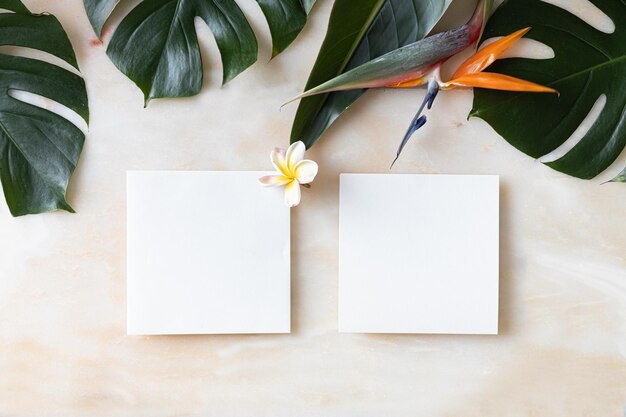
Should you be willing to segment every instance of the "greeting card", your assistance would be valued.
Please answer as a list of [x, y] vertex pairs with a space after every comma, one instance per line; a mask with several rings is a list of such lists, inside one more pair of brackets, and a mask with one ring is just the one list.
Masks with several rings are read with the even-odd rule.
[[128, 275], [127, 280], [127, 330], [129, 334], [215, 334], [238, 333], [288, 333], [290, 329], [290, 214], [280, 191], [263, 189], [258, 183], [258, 177], [264, 172], [134, 171], [127, 174]]
[[493, 176], [342, 174], [340, 180], [339, 304], [339, 332], [390, 333], [498, 334], [499, 177]]

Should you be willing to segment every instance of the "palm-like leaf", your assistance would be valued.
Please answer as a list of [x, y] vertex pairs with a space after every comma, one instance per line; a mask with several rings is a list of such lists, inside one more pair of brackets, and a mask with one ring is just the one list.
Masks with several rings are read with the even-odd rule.
[[[84, 142], [84, 133], [70, 122], [57, 114], [16, 99], [9, 94], [11, 90], [25, 91], [46, 97], [64, 105], [88, 121], [87, 95], [84, 82], [81, 77], [72, 72], [41, 60], [9, 55], [2, 53], [0, 59], [0, 177], [4, 194], [11, 213], [16, 216], [60, 209], [73, 211], [65, 198], [68, 183], [78, 161]], [[0, 9], [11, 11], [0, 13], [0, 44], [32, 48], [52, 54], [78, 69], [72, 47], [61, 25], [53, 15], [33, 15], [19, 0], [0, 0]]]
[[[182, 97], [194, 95], [200, 91], [202, 83], [202, 66], [194, 22], [194, 17], [200, 17], [210, 28], [216, 40], [221, 55], [223, 67], [223, 83], [228, 82], [255, 62], [257, 58], [257, 44], [255, 36], [248, 22], [234, 0], [144, 0], [126, 15], [117, 28], [107, 48], [107, 53], [113, 63], [143, 91], [146, 103], [155, 98], [168, 97]], [[273, 55], [278, 54], [292, 42], [303, 27], [314, 0], [257, 0], [268, 21], [273, 41]], [[96, 34], [100, 37], [105, 24], [120, 0], [84, 0], [85, 9]]]
[[[327, 33], [304, 90], [309, 90], [317, 86], [388, 52], [414, 42], [425, 37], [439, 20], [452, 0], [336, 0], [330, 17]], [[302, 140], [309, 148], [320, 136], [348, 107], [362, 95], [365, 90], [334, 92], [306, 98], [300, 102], [291, 132], [291, 142]]]

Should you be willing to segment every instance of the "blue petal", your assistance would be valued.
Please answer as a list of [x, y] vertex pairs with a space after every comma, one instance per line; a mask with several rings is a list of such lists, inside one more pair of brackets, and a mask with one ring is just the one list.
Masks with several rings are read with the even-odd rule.
[[396, 157], [389, 168], [391, 169], [399, 157], [406, 144], [413, 134], [416, 131], [424, 125], [427, 121], [427, 116], [421, 114], [426, 106], [430, 110], [438, 93], [439, 89], [438, 83], [434, 80], [430, 80], [427, 88], [427, 92], [417, 112], [412, 121], [399, 146], [397, 152]]

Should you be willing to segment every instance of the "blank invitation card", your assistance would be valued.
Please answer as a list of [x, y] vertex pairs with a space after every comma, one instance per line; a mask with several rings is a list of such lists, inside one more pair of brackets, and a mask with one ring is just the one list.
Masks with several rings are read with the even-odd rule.
[[340, 180], [339, 283], [339, 332], [396, 333], [498, 334], [499, 204], [499, 178], [495, 176], [342, 174]]
[[243, 333], [288, 333], [290, 329], [290, 212], [283, 202], [282, 190], [262, 188], [257, 180], [266, 172], [134, 171], [127, 174], [127, 330], [129, 334], [220, 334]]

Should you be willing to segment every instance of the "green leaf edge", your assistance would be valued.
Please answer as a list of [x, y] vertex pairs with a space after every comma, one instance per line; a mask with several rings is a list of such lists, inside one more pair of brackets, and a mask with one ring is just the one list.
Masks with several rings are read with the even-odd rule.
[[[65, 30], [59, 21], [54, 15], [46, 13], [37, 14], [33, 13], [23, 4], [21, 0], [0, 0], [0, 8], [11, 11], [18, 14], [22, 14], [32, 16], [49, 16], [53, 18], [58, 25], [65, 38], [71, 50], [71, 54], [65, 57], [53, 54], [69, 64], [76, 69], [80, 70], [73, 47]], [[73, 208], [67, 201], [67, 186], [62, 196], [56, 193], [58, 200], [54, 207], [44, 210], [16, 210], [15, 206], [11, 204], [12, 197], [3, 189], [8, 208], [13, 217], [20, 217], [26, 215], [31, 215], [41, 214], [58, 210], [63, 210], [73, 214], [77, 212]], [[89, 109], [87, 105], [84, 111], [77, 111], [77, 113], [89, 126]], [[24, 57], [20, 57], [23, 59], [47, 63], [46, 61]], [[68, 185], [74, 171], [73, 169], [68, 180]], [[43, 108], [31, 105], [45, 111], [50, 111]], [[84, 86], [84, 80], [81, 75], [80, 77]], [[50, 112], [56, 116], [61, 117], [55, 114]], [[83, 133], [83, 141], [85, 135]]]
[[[336, 72], [335, 76], [342, 74], [347, 66], [363, 38], [364, 34], [368, 31], [371, 24], [380, 11], [386, 0], [378, 0], [375, 10], [368, 17], [367, 24], [362, 26], [358, 34], [358, 41], [353, 44], [337, 72]], [[294, 143], [301, 140], [300, 136], [296, 128], [296, 124], [303, 100], [298, 105], [294, 119], [290, 135], [290, 143]], [[326, 41], [326, 35], [319, 51], [308, 78], [304, 90], [308, 90], [314, 87], [311, 79], [313, 74], [313, 70], [315, 69], [322, 50]], [[315, 111], [318, 112], [322, 108], [330, 93], [317, 95], [316, 101], [320, 103], [315, 106]], [[319, 137], [311, 143], [305, 143], [306, 147], [309, 148], [319, 140]], [[329, 19], [329, 23], [332, 19], [333, 12], [335, 9], [335, 4], [334, 3]]]
[[[92, 27], [98, 39], [102, 40], [102, 32], [105, 25], [120, 2], [120, 0], [100, 0], [101, 3], [106, 2], [103, 7], [103, 11], [99, 13], [95, 13], [87, 4], [87, 0], [83, 0], [83, 6]], [[305, 16], [305, 20], [298, 30], [288, 42], [278, 45], [273, 33], [272, 36], [272, 59], [289, 47], [301, 32], [306, 24], [308, 16], [315, 4], [317, 0], [298, 0], [297, 3], [301, 6]], [[149, 92], [144, 89], [131, 79], [143, 93], [144, 97], [144, 108], [146, 108], [150, 101], [154, 99], [167, 98], [179, 98], [192, 96], [198, 94], [199, 92], [190, 95], [178, 96], [154, 97], [150, 97]], [[222, 80], [222, 87], [252, 65], [257, 62], [258, 56], [253, 61], [235, 75], [227, 76], [224, 70]], [[263, 8], [259, 0], [255, 0], [265, 17], [266, 21], [269, 25], [270, 20], [267, 15], [267, 10]], [[249, 20], [244, 16], [249, 26]], [[256, 42], [256, 35], [252, 30]], [[7, 1], [20, 1], [18, 0], [4, 0]], [[270, 24], [270, 32], [272, 28]], [[130, 79], [125, 73], [124, 75]]]

